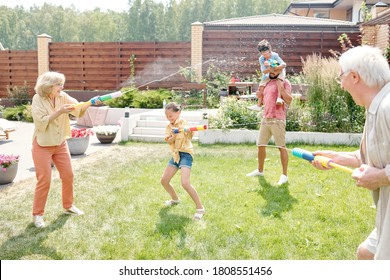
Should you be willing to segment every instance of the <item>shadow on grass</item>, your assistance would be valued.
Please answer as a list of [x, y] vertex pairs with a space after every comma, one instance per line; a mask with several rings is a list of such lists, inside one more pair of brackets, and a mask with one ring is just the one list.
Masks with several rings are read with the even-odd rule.
[[280, 218], [283, 212], [286, 212], [292, 209], [293, 204], [297, 203], [297, 199], [291, 196], [288, 187], [288, 183], [284, 184], [281, 186], [276, 187], [272, 185], [263, 177], [259, 177], [259, 183], [261, 188], [256, 192], [263, 197], [266, 202], [266, 204], [261, 212], [265, 216], [270, 216]]
[[62, 214], [52, 223], [44, 228], [40, 229], [35, 227], [33, 223], [31, 223], [25, 228], [24, 232], [17, 236], [12, 237], [3, 243], [0, 247], [0, 259], [13, 260], [19, 260], [26, 256], [37, 255], [41, 255], [45, 256], [50, 259], [59, 260], [63, 259], [63, 257], [57, 253], [55, 248], [47, 247], [44, 244], [45, 241], [50, 233], [62, 228], [71, 215]]
[[168, 212], [171, 208], [167, 207], [163, 207], [159, 212], [160, 220], [156, 225], [156, 229], [163, 237], [168, 238], [173, 238], [177, 234], [179, 235], [180, 239], [178, 246], [180, 248], [184, 248], [187, 234], [185, 227], [190, 223], [191, 219], [185, 216], [172, 214]]

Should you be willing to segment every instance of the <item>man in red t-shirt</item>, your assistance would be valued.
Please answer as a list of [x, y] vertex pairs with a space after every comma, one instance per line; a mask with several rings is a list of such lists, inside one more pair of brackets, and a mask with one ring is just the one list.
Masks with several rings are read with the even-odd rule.
[[[264, 176], [264, 163], [266, 156], [266, 146], [273, 135], [275, 144], [279, 149], [282, 166], [282, 174], [278, 182], [278, 186], [288, 182], [287, 172], [288, 162], [288, 153], [285, 147], [286, 121], [286, 114], [288, 106], [292, 102], [291, 85], [288, 80], [282, 81], [278, 79], [279, 72], [270, 72], [269, 77], [271, 80], [266, 86], [263, 93], [263, 102], [264, 104], [263, 115], [257, 143], [258, 147], [258, 168], [252, 172], [247, 174], [248, 177], [260, 176]], [[282, 105], [276, 105], [276, 100], [278, 96], [279, 91], [284, 102]]]

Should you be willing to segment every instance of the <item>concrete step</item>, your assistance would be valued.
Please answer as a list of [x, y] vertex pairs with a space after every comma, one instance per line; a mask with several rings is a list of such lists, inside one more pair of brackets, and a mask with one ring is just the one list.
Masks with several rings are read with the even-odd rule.
[[129, 136], [129, 140], [134, 141], [145, 142], [149, 142], [164, 143], [164, 137], [159, 135], [144, 135], [136, 134], [132, 134], [130, 135]]
[[[142, 114], [140, 119], [142, 120], [153, 121], [167, 121], [165, 114], [165, 111], [161, 110], [154, 110]], [[186, 111], [181, 113], [181, 117], [187, 121], [188, 122], [198, 122], [203, 119], [203, 113], [198, 111]]]
[[[161, 128], [165, 128], [168, 123], [168, 121], [166, 120], [162, 121], [156, 120], [138, 120], [137, 123], [137, 127], [152, 127]], [[188, 124], [188, 126], [194, 126], [199, 125], [199, 122], [197, 121], [193, 121], [195, 122], [187, 122]]]
[[[135, 141], [150, 142], [160, 142], [164, 143], [165, 129], [168, 122], [165, 115], [165, 111], [162, 109], [158, 109], [142, 113], [132, 129], [132, 134], [129, 135], [129, 140]], [[186, 120], [189, 126], [198, 126], [203, 118], [203, 112], [199, 111], [185, 111], [181, 113], [181, 117]], [[198, 131], [194, 135], [193, 140], [198, 141]]]
[[[161, 143], [165, 143], [164, 138], [164, 136], [156, 135], [146, 135], [136, 134], [132, 134], [130, 135], [129, 136], [129, 140], [133, 141], [146, 142], [152, 142]], [[195, 134], [194, 137], [193, 136], [192, 141], [198, 141], [198, 138]]]
[[148, 127], [138, 126], [133, 129], [133, 134], [142, 135], [159, 135], [160, 137], [164, 137], [165, 133], [165, 128], [163, 127]]
[[[165, 135], [165, 128], [147, 127], [137, 127], [133, 128], [133, 134], [142, 135], [156, 135], [162, 137], [166, 136]], [[194, 137], [197, 136], [198, 132], [196, 131], [194, 135]]]

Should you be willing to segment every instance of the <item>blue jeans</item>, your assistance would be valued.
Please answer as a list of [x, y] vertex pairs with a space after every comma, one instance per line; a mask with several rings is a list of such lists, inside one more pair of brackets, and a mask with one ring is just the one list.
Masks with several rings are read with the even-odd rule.
[[191, 154], [184, 152], [179, 152], [179, 154], [180, 158], [178, 163], [175, 163], [172, 157], [170, 161], [169, 160], [168, 166], [172, 166], [178, 168], [186, 167], [190, 169], [191, 169], [192, 165], [193, 159], [191, 155]]

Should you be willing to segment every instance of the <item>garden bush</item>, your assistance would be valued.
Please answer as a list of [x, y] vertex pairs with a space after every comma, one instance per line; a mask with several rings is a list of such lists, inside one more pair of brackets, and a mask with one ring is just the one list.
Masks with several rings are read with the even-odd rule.
[[164, 89], [161, 89], [157, 90], [153, 90], [137, 92], [134, 96], [132, 104], [133, 107], [138, 108], [146, 108], [153, 109], [162, 108], [163, 106], [163, 101], [167, 99], [167, 102], [171, 99], [172, 95], [171, 91]]
[[6, 120], [21, 121], [33, 122], [32, 116], [31, 109], [31, 105], [19, 105], [21, 106], [10, 107], [4, 108], [2, 114], [3, 118], [8, 119]]
[[306, 127], [309, 131], [332, 132], [344, 132], [355, 133], [362, 132], [365, 120], [365, 107], [357, 106], [348, 92], [342, 89], [335, 79], [338, 75], [339, 71], [339, 66], [336, 58], [324, 58], [315, 54], [308, 57], [303, 63], [303, 72], [310, 85], [308, 95], [308, 100], [305, 108], [310, 112], [311, 118], [310, 122]]
[[138, 91], [136, 88], [126, 88], [122, 89], [123, 92], [127, 92], [120, 97], [106, 101], [105, 100], [105, 104], [113, 108], [118, 108], [133, 107], [132, 104], [133, 99], [135, 94], [139, 92]]
[[28, 87], [26, 80], [22, 86], [15, 85], [13, 86], [7, 86], [8, 98], [9, 102], [10, 100], [14, 106], [26, 105], [27, 104], [32, 100], [29, 96], [29, 85]]
[[241, 101], [234, 98], [224, 98], [221, 102], [220, 106], [216, 114], [212, 116], [209, 116], [209, 127], [213, 129], [250, 129], [255, 130], [259, 128], [259, 124], [261, 116], [261, 113], [249, 110], [247, 107], [250, 103]]
[[171, 91], [164, 89], [154, 90], [140, 91], [135, 88], [126, 88], [121, 90], [126, 93], [120, 97], [106, 101], [105, 104], [113, 108], [123, 108], [127, 107], [136, 108], [147, 108], [151, 109], [158, 108], [162, 108], [164, 99], [167, 101], [171, 99], [172, 95]]
[[190, 91], [178, 91], [172, 92], [172, 101], [175, 102], [180, 105], [187, 110], [203, 108], [203, 94], [204, 94], [203, 90], [192, 90]]

